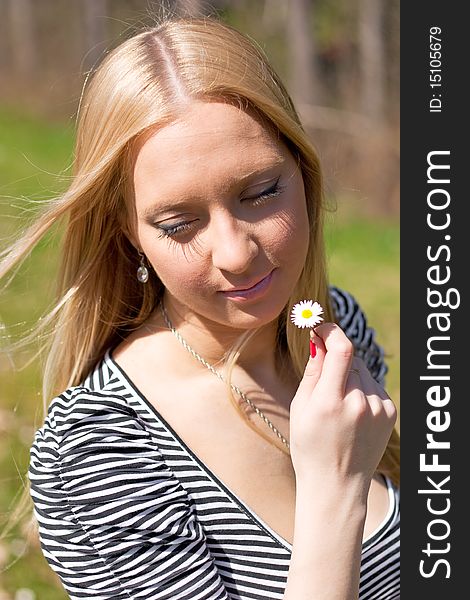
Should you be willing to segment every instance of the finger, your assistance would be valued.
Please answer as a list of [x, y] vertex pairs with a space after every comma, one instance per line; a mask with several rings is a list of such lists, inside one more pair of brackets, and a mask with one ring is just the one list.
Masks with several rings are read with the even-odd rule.
[[309, 397], [313, 391], [321, 375], [324, 360], [326, 352], [325, 346], [322, 339], [312, 330], [313, 334], [311, 334], [311, 340], [315, 346], [315, 357], [310, 356], [305, 369], [303, 377], [299, 385], [297, 393], [302, 395], [304, 394]]
[[346, 395], [355, 389], [358, 389], [365, 393], [363, 382], [360, 369], [356, 366], [355, 359], [353, 358], [347, 377], [345, 387], [345, 393]]
[[383, 408], [388, 418], [395, 424], [397, 420], [398, 416], [398, 412], [396, 407], [392, 399], [388, 397], [386, 399], [382, 400], [382, 402]]
[[367, 398], [372, 411], [376, 415], [384, 411], [388, 418], [392, 419], [396, 419], [396, 408], [392, 400], [382, 386], [373, 378], [363, 360], [355, 357], [352, 363], [352, 369], [357, 369], [359, 372], [362, 389]]
[[372, 376], [366, 365], [362, 359], [356, 357], [353, 361], [352, 368], [357, 368], [360, 372], [362, 385], [365, 394], [370, 395], [376, 395], [382, 400], [391, 399], [387, 393], [384, 389]]
[[313, 345], [315, 349], [314, 351], [315, 355], [313, 358], [315, 358], [318, 356], [319, 360], [317, 361], [322, 365], [326, 354], [326, 350], [325, 345], [323, 341], [315, 331], [313, 328], [310, 332], [310, 340]]
[[354, 357], [351, 366], [350, 372], [346, 386], [346, 395], [353, 389], [360, 391], [361, 395], [368, 404], [373, 415], [379, 415], [383, 410], [381, 399], [377, 396], [378, 387], [377, 383], [372, 378], [367, 368], [361, 359]]
[[323, 383], [343, 397], [353, 357], [353, 345], [339, 326], [333, 323], [325, 323], [316, 328], [316, 334], [322, 339], [326, 349], [325, 357], [323, 362], [321, 378]]

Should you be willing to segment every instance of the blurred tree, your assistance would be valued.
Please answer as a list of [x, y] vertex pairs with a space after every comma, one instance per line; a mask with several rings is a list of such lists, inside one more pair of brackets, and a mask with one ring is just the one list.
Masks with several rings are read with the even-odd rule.
[[96, 65], [101, 57], [104, 49], [103, 45], [106, 39], [106, 19], [108, 15], [108, 4], [107, 0], [82, 0], [83, 5], [84, 23], [85, 34], [84, 39], [85, 44], [84, 67], [87, 71]]
[[385, 58], [387, 83], [386, 88], [386, 113], [391, 123], [395, 124], [398, 130], [400, 99], [400, 38], [399, 34], [400, 28], [400, 4], [399, 0], [385, 2], [384, 9], [384, 37], [386, 57]]
[[376, 121], [384, 120], [385, 74], [385, 50], [383, 26], [384, 22], [384, 7], [383, 0], [359, 0], [359, 40], [359, 60], [361, 77], [360, 84], [361, 112]]
[[288, 45], [290, 50], [290, 84], [293, 98], [298, 102], [304, 104], [321, 104], [323, 96], [316, 63], [317, 56], [314, 32], [311, 27], [312, 13], [314, 9], [314, 0], [289, 0], [289, 6], [287, 24]]
[[32, 0], [9, 0], [8, 5], [8, 17], [12, 60], [13, 66], [18, 75], [25, 78], [29, 78], [33, 75], [36, 64], [36, 60], [37, 52], [35, 31]]
[[183, 15], [195, 17], [201, 16], [203, 13], [203, 2], [200, 0], [178, 0], [178, 12]]
[[[0, 63], [0, 105], [10, 104], [17, 110], [25, 109], [48, 118], [69, 118], [75, 114], [86, 72], [99, 63], [105, 52], [120, 43], [141, 25], [153, 25], [162, 16], [180, 14], [218, 14], [227, 22], [250, 35], [265, 50], [290, 91], [323, 157], [326, 170], [338, 186], [330, 191], [361, 196], [357, 208], [368, 210], [368, 206], [381, 207], [382, 213], [397, 213], [398, 195], [396, 184], [399, 152], [399, 0], [218, 0], [46, 0], [0, 0]], [[373, 164], [381, 164], [380, 173], [374, 171]]]
[[286, 20], [287, 13], [289, 9], [290, 3], [283, 0], [264, 0], [263, 5], [261, 22], [263, 29], [269, 32], [280, 32]]

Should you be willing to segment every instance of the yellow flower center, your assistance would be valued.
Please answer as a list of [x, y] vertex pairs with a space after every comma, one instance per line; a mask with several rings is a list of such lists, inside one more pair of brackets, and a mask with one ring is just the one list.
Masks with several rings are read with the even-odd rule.
[[302, 311], [301, 316], [306, 319], [308, 319], [312, 317], [313, 315], [312, 311], [309, 309], [305, 309], [303, 310]]

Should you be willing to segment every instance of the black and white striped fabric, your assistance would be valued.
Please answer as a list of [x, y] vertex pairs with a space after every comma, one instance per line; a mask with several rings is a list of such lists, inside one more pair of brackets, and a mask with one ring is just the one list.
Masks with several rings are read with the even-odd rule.
[[352, 295], [336, 287], [330, 286], [330, 297], [332, 301], [333, 309], [336, 315], [338, 324], [343, 330], [354, 344], [356, 356], [360, 357], [365, 363], [374, 379], [384, 386], [385, 378], [387, 372], [387, 368], [384, 358], [384, 353], [383, 349], [375, 340], [375, 332], [373, 328], [368, 327], [365, 315]]
[[[31, 454], [29, 476], [43, 553], [50, 565], [59, 575], [71, 599], [118, 600], [279, 600], [283, 598], [292, 546], [272, 530], [221, 482], [192, 452], [135, 387], [108, 353], [80, 387], [71, 388], [53, 400], [43, 427], [37, 431]], [[360, 600], [393, 600], [399, 598], [399, 492], [389, 483], [389, 511], [382, 524], [363, 544], [360, 592]], [[373, 332], [366, 325], [364, 316], [351, 296], [332, 287], [332, 295], [340, 323], [347, 324], [346, 331], [380, 379], [385, 372], [381, 349], [375, 344]]]

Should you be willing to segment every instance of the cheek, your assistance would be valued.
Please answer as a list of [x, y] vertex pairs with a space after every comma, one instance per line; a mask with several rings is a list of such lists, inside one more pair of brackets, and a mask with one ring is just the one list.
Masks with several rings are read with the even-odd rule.
[[288, 203], [288, 208], [276, 214], [271, 220], [269, 231], [266, 232], [264, 245], [266, 252], [272, 255], [277, 255], [282, 262], [293, 261], [303, 263], [307, 254], [309, 243], [309, 225], [307, 212], [303, 194], [294, 199], [291, 199]]
[[178, 293], [179, 295], [186, 290], [188, 291], [207, 286], [207, 266], [200, 256], [189, 250], [183, 251], [179, 248], [173, 247], [172, 243], [165, 239], [161, 239], [152, 233], [152, 235], [140, 235], [140, 243], [143, 251], [148, 261], [163, 284], [170, 292]]
[[153, 268], [166, 288], [173, 292], [179, 289], [192, 289], [206, 285], [206, 277], [207, 269], [203, 268], [196, 260], [186, 260], [181, 256], [178, 257], [174, 254], [167, 257], [167, 260], [161, 256], [156, 259], [151, 261]]

